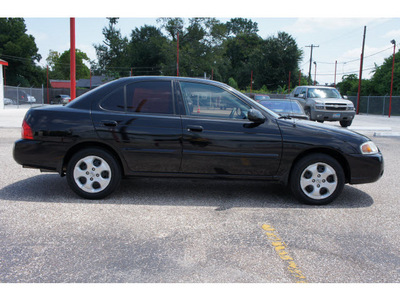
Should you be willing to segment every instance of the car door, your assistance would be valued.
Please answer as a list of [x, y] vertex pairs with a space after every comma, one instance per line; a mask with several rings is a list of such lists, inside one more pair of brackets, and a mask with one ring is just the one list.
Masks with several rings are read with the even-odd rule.
[[182, 142], [183, 150], [181, 171], [185, 173], [198, 173], [202, 174], [263, 176], [267, 177], [276, 175], [281, 156], [282, 144], [279, 128], [275, 122], [268, 118], [264, 124], [254, 124], [247, 119], [247, 111], [252, 107], [226, 88], [203, 83], [185, 81], [180, 80], [180, 94], [186, 114], [182, 116], [183, 137]]
[[110, 144], [120, 152], [125, 160], [130, 173], [141, 172], [179, 172], [181, 160], [181, 145], [182, 129], [180, 116], [176, 112], [175, 100], [173, 90], [173, 84], [171, 80], [149, 80], [135, 82], [119, 87], [100, 101], [97, 109], [93, 109], [92, 118], [99, 138]]

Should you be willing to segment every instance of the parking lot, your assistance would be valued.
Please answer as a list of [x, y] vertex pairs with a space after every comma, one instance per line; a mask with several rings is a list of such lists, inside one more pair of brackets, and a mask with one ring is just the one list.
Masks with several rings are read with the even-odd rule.
[[371, 137], [385, 155], [385, 173], [379, 182], [364, 185], [346, 186], [341, 196], [330, 205], [321, 207], [302, 205], [295, 200], [285, 187], [271, 183], [244, 181], [222, 181], [191, 179], [128, 179], [123, 181], [119, 190], [106, 200], [94, 201], [80, 199], [68, 188], [66, 179], [54, 174], [41, 173], [37, 170], [24, 169], [12, 159], [13, 142], [19, 138], [23, 111], [5, 110], [0, 119], [0, 264], [0, 282], [232, 282], [281, 283], [307, 282], [312, 283], [361, 283], [400, 282], [400, 209], [398, 175], [400, 139], [400, 117], [357, 116], [351, 128]]

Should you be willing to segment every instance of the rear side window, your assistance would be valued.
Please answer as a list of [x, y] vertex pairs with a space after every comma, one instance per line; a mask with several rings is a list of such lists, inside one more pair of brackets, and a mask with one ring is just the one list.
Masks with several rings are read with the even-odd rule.
[[130, 84], [126, 86], [127, 111], [137, 113], [167, 114], [174, 114], [174, 106], [172, 94], [172, 90], [171, 81], [152, 81], [150, 82], [139, 82]]
[[106, 110], [119, 112], [123, 112], [125, 111], [124, 92], [124, 87], [121, 87], [111, 93], [104, 98], [100, 105], [101, 107], [102, 108]]

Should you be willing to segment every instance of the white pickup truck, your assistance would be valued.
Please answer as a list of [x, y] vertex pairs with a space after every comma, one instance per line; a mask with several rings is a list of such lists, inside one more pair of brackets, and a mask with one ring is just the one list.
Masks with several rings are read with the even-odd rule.
[[350, 101], [343, 98], [339, 92], [334, 87], [318, 86], [297, 86], [287, 98], [298, 100], [302, 105], [307, 115], [309, 116], [310, 120], [315, 120], [319, 122], [330, 121], [339, 121], [342, 127], [347, 127], [351, 125], [355, 115], [355, 110], [353, 102]]

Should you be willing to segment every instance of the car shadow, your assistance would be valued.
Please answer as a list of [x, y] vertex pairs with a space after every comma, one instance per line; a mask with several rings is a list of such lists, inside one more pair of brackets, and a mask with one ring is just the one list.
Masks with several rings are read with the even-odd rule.
[[123, 180], [118, 190], [104, 200], [90, 200], [82, 199], [69, 189], [66, 179], [56, 174], [41, 174], [11, 184], [0, 189], [0, 200], [34, 202], [99, 204], [103, 205], [112, 204], [140, 205], [181, 206], [207, 206], [216, 207], [217, 212], [236, 207], [252, 207], [324, 209], [337, 208], [356, 208], [373, 206], [374, 201], [368, 194], [354, 187], [346, 185], [340, 197], [330, 204], [323, 206], [312, 206], [301, 204], [293, 197], [288, 188], [280, 184], [260, 181], [216, 180], [208, 179], [154, 178], [132, 178]]

